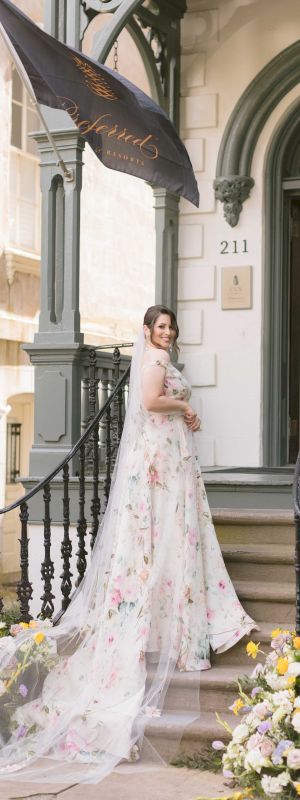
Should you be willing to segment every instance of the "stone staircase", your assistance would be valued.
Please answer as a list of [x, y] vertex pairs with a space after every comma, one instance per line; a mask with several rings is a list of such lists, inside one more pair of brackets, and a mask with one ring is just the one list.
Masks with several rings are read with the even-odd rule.
[[[234, 510], [217, 508], [213, 513], [215, 525], [227, 568], [245, 609], [258, 623], [261, 631], [254, 631], [250, 637], [253, 641], [261, 643], [261, 648], [265, 651], [269, 650], [271, 630], [279, 626], [293, 629], [295, 622], [295, 587], [294, 554], [295, 533], [292, 512], [285, 510]], [[199, 673], [176, 673], [173, 677], [167, 694], [164, 715], [160, 718], [153, 718], [148, 728], [148, 736], [155, 747], [167, 758], [173, 755], [178, 731], [183, 731], [179, 752], [191, 755], [207, 751], [213, 739], [224, 739], [227, 735], [217, 722], [215, 715], [216, 711], [233, 726], [235, 719], [228, 708], [237, 696], [237, 677], [251, 673], [256, 663], [246, 655], [245, 645], [250, 638], [244, 638], [235, 647], [220, 655], [212, 654], [212, 669]], [[184, 714], [195, 712], [194, 721], [184, 726]], [[197, 691], [200, 677], [200, 717], [197, 713]]]

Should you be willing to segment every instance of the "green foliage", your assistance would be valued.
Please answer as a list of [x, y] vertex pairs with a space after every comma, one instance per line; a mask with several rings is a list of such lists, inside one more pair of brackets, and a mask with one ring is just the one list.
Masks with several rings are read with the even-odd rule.
[[14, 604], [8, 608], [3, 611], [0, 615], [0, 638], [9, 635], [9, 630], [11, 625], [19, 623], [20, 619], [20, 610], [18, 604]]
[[202, 771], [209, 771], [215, 773], [220, 772], [222, 765], [222, 754], [215, 751], [208, 750], [200, 753], [196, 752], [191, 756], [187, 754], [178, 755], [171, 760], [171, 765], [179, 768], [198, 769]]

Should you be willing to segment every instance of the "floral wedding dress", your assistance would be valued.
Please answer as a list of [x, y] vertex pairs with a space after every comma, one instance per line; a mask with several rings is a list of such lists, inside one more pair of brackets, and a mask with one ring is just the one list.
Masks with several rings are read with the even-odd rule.
[[109, 503], [86, 576], [59, 625], [53, 628], [40, 626], [29, 628], [15, 637], [8, 637], [0, 653], [2, 721], [0, 760], [0, 778], [29, 780], [98, 782], [138, 745], [143, 757], [142, 742], [146, 723], [162, 711], [166, 692], [174, 669], [200, 671], [209, 668], [210, 647], [217, 652], [225, 651], [256, 626], [242, 608], [226, 570], [216, 536], [196, 455], [195, 436], [187, 427], [182, 415], [145, 412], [141, 399], [141, 378], [143, 370], [160, 367], [164, 372], [165, 395], [189, 400], [190, 388], [182, 374], [155, 349], [145, 357], [142, 335], [133, 358], [129, 405]]

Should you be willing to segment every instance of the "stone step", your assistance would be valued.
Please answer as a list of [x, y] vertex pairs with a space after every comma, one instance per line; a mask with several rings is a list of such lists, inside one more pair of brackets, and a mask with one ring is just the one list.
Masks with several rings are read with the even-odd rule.
[[[162, 757], [168, 760], [178, 754], [184, 754], [193, 755], [196, 753], [207, 753], [214, 739], [222, 740], [225, 742], [229, 740], [230, 736], [217, 721], [215, 713], [211, 711], [204, 711], [192, 721], [185, 725], [185, 714], [168, 712], [160, 718], [151, 718], [146, 728], [146, 736]], [[220, 714], [224, 720], [233, 728], [238, 722], [231, 712]], [[179, 741], [181, 735], [181, 741]]]
[[287, 626], [295, 624], [295, 587], [286, 581], [279, 584], [275, 582], [235, 581], [235, 587], [239, 598], [247, 613], [257, 622], [270, 622], [275, 619], [277, 622], [276, 627], [282, 625]]
[[166, 697], [164, 709], [172, 712], [193, 711], [221, 711], [227, 712], [229, 707], [238, 695], [237, 681], [241, 674], [250, 675], [254, 667], [253, 663], [241, 666], [236, 665], [214, 666], [211, 669], [199, 672], [184, 672], [176, 671], [171, 680]]
[[295, 529], [292, 511], [280, 510], [232, 509], [225, 509], [219, 508], [213, 510], [213, 519], [220, 543], [225, 543], [262, 544], [294, 545], [295, 541]]
[[228, 543], [222, 545], [222, 553], [229, 573], [233, 581], [238, 580], [248, 580], [275, 582], [295, 582], [294, 545], [264, 544]]

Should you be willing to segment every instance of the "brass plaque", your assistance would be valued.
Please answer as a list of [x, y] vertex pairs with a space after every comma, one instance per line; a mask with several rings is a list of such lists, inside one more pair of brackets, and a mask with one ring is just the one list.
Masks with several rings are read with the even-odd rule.
[[222, 267], [221, 282], [221, 287], [222, 309], [248, 309], [252, 308], [252, 266], [246, 266], [244, 267]]

